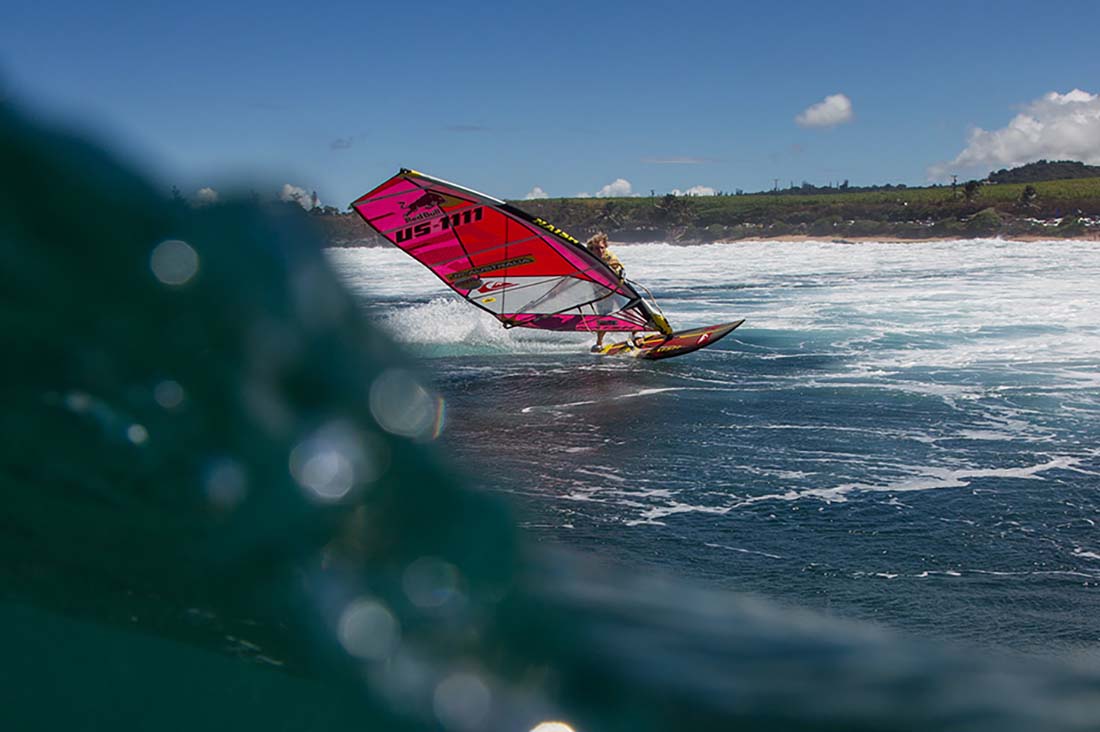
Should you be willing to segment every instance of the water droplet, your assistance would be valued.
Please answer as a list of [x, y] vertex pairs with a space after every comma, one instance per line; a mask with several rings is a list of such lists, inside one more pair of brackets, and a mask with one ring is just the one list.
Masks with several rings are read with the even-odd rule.
[[356, 600], [347, 606], [341, 615], [338, 628], [338, 637], [341, 644], [348, 653], [358, 658], [369, 660], [385, 660], [394, 652], [399, 640], [399, 629], [397, 621], [386, 607], [375, 601], [361, 598]]
[[489, 714], [491, 703], [491, 694], [489, 689], [477, 674], [460, 672], [449, 676], [437, 685], [433, 698], [433, 707], [437, 717], [446, 727], [464, 732], [478, 729], [483, 726]]
[[384, 472], [386, 465], [385, 445], [372, 435], [361, 436], [350, 424], [343, 422], [333, 422], [323, 427], [295, 447], [290, 454], [290, 470], [295, 480], [315, 498], [325, 501], [339, 501], [348, 495], [354, 488], [375, 480]]
[[421, 439], [435, 439], [442, 433], [445, 409], [444, 401], [427, 390], [408, 372], [398, 369], [389, 369], [380, 374], [370, 386], [370, 409], [378, 424], [387, 431], [400, 436]]
[[405, 593], [413, 604], [423, 609], [437, 609], [452, 604], [462, 596], [459, 587], [461, 575], [455, 566], [438, 558], [424, 557], [415, 561], [407, 567], [402, 577], [402, 582]]
[[295, 476], [303, 486], [308, 487], [321, 497], [335, 499], [341, 498], [349, 492], [354, 482], [354, 473], [350, 457], [341, 451], [334, 449], [322, 449], [303, 456], [297, 462]]
[[199, 268], [199, 257], [193, 248], [185, 242], [180, 240], [166, 240], [155, 247], [150, 257], [150, 267], [153, 273], [159, 281], [167, 285], [178, 286], [185, 284], [195, 276]]
[[148, 431], [143, 425], [137, 424], [132, 424], [127, 429], [126, 434], [131, 443], [138, 445], [144, 444], [148, 439]]
[[185, 397], [185, 393], [182, 387], [178, 382], [169, 379], [159, 382], [154, 388], [154, 398], [158, 405], [165, 409], [174, 409], [182, 404]]
[[208, 500], [214, 507], [226, 510], [234, 508], [244, 500], [248, 491], [248, 484], [246, 472], [239, 462], [230, 458], [218, 458], [213, 460], [207, 465], [204, 476], [203, 485]]
[[574, 728], [565, 722], [557, 721], [543, 721], [531, 729], [531, 732], [575, 732]]
[[90, 396], [82, 392], [70, 392], [65, 395], [64, 401], [67, 408], [72, 411], [79, 414], [89, 410], [93, 401]]

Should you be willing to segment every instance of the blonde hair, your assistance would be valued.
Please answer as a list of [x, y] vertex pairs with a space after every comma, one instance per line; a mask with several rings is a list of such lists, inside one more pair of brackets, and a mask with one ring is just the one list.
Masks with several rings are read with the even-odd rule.
[[598, 232], [586, 241], [587, 249], [592, 250], [598, 243], [602, 242], [607, 245], [608, 241], [608, 237], [606, 233], [602, 232]]

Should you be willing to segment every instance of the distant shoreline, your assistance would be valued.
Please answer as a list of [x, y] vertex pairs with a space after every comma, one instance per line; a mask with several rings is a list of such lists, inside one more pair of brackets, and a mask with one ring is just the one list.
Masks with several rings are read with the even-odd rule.
[[999, 240], [1018, 243], [1028, 243], [1076, 241], [1100, 242], [1100, 230], [1079, 235], [1066, 237], [1033, 235], [1007, 236], [999, 235], [963, 237], [941, 237], [914, 239], [910, 238], [864, 236], [866, 237], [826, 237], [806, 235], [788, 235], [772, 237], [760, 237], [725, 240], [718, 240], [711, 242], [696, 242], [684, 243], [685, 246], [708, 244], [783, 242], [787, 243], [810, 242], [845, 243], [855, 244], [868, 243], [903, 243], [910, 244], [989, 240]]
[[[901, 235], [896, 231], [883, 231], [878, 234], [866, 230], [872, 225], [890, 229], [890, 222], [865, 222], [864, 231], [850, 233], [840, 226], [834, 231], [809, 232], [805, 231], [791, 231], [789, 226], [780, 231], [768, 232], [774, 227], [761, 225], [686, 229], [682, 227], [622, 227], [581, 224], [563, 227], [582, 240], [599, 229], [605, 231], [612, 242], [619, 245], [662, 242], [678, 246], [690, 246], [719, 243], [748, 242], [780, 242], [911, 243], [995, 239], [1018, 242], [1066, 241], [1100, 241], [1100, 216], [1081, 219], [1073, 231], [1057, 225], [1059, 220], [1045, 221], [1033, 218], [1027, 231], [1012, 231], [1006, 226], [983, 228], [969, 228], [965, 225], [910, 228]], [[309, 215], [317, 227], [325, 246], [337, 248], [351, 248], [387, 246], [387, 241], [368, 227], [357, 214]], [[731, 233], [731, 228], [741, 229]]]
[[[1000, 238], [1006, 241], [1031, 242], [1049, 240], [1100, 241], [1100, 167], [1092, 168], [1073, 161], [1041, 161], [1008, 171], [997, 171], [984, 181], [972, 180], [960, 185], [913, 188], [902, 185], [864, 188], [832, 187], [822, 189], [809, 184], [780, 191], [690, 196], [672, 194], [613, 198], [546, 198], [508, 202], [526, 213], [552, 223], [582, 241], [600, 231], [619, 243], [662, 241], [682, 245], [738, 241], [775, 241], [918, 242]], [[310, 212], [320, 223], [325, 240], [336, 246], [364, 246], [381, 239], [354, 213], [327, 208]]]
[[[1100, 243], [1100, 230], [1072, 236], [1011, 235], [932, 237], [915, 239], [884, 236], [838, 237], [803, 235], [780, 235], [772, 237], [751, 237], [731, 239], [669, 241], [658, 237], [651, 240], [627, 239], [617, 239], [611, 234], [610, 239], [613, 246], [628, 246], [661, 243], [684, 247], [702, 246], [715, 244], [762, 243], [805, 243], [814, 242], [844, 244], [865, 244], [882, 243], [913, 244], [999, 240], [1017, 243], [1050, 243], [1071, 241]], [[374, 248], [393, 246], [379, 237], [350, 241], [326, 241], [325, 248]]]

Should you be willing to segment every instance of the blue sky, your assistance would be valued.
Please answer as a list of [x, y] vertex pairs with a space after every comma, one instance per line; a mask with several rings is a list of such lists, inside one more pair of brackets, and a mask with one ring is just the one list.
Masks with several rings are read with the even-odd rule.
[[1067, 157], [1100, 164], [1100, 2], [968, 2], [681, 2], [663, 4], [612, 2], [445, 2], [272, 4], [255, 2], [81, 3], [44, 0], [7, 7], [0, 29], [0, 83], [17, 102], [42, 116], [86, 129], [146, 171], [161, 186], [177, 185], [187, 196], [206, 186], [222, 191], [244, 186], [272, 192], [286, 185], [317, 191], [322, 203], [342, 207], [405, 165], [505, 198], [689, 191], [757, 191], [793, 182], [921, 185], [952, 172], [970, 178], [1031, 159]]

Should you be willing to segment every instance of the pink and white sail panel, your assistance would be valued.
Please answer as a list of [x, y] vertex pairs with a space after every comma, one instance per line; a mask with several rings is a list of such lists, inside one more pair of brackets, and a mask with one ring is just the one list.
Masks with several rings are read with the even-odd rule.
[[471, 303], [493, 314], [506, 326], [568, 331], [672, 331], [662, 316], [652, 311], [630, 284], [622, 280], [580, 242], [554, 226], [504, 202], [478, 192], [403, 168], [399, 173], [353, 203], [353, 208], [380, 234], [433, 271], [450, 288]]

